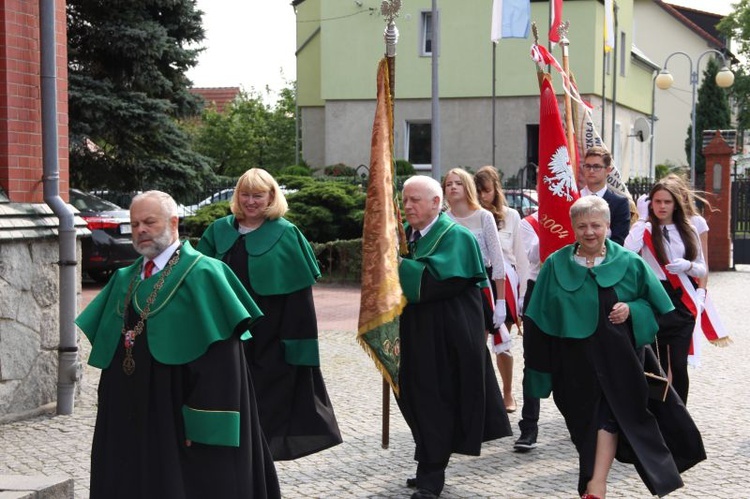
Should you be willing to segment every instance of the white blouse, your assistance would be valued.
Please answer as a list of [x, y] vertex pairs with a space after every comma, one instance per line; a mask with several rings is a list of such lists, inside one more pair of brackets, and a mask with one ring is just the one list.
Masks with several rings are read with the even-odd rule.
[[[655, 272], [658, 277], [662, 274], [661, 266], [654, 256], [649, 252], [641, 252], [644, 245], [643, 237], [646, 230], [652, 231], [651, 223], [645, 221], [639, 220], [632, 226], [628, 235], [624, 243], [624, 247], [632, 251], [639, 253], [643, 258]], [[685, 246], [675, 224], [659, 225], [659, 231], [666, 227], [669, 237], [669, 241], [664, 240], [664, 247], [666, 251], [666, 256], [670, 262], [676, 259], [685, 257]], [[686, 273], [693, 277], [700, 278], [705, 276], [707, 272], [707, 267], [703, 255], [698, 234], [695, 228], [691, 226], [695, 239], [698, 254], [692, 262], [694, 266]]]
[[515, 267], [519, 280], [521, 297], [525, 292], [526, 286], [529, 275], [529, 263], [520, 228], [521, 222], [520, 216], [516, 210], [505, 206], [503, 207], [504, 217], [503, 227], [498, 229], [501, 244], [505, 261]]
[[706, 219], [700, 215], [694, 215], [690, 217], [690, 222], [696, 229], [698, 234], [700, 235], [704, 233], [709, 231], [709, 228]]
[[[539, 238], [536, 231], [528, 220], [522, 218], [520, 225], [520, 233], [523, 246], [529, 264], [528, 271], [528, 279], [535, 281], [540, 271], [541, 266], [539, 244]], [[531, 215], [538, 220], [538, 211]]]
[[494, 217], [488, 210], [481, 208], [468, 216], [462, 218], [457, 216], [451, 211], [446, 212], [447, 215], [458, 223], [471, 231], [478, 241], [485, 267], [492, 267], [492, 280], [504, 279], [505, 275], [503, 252], [497, 228]]

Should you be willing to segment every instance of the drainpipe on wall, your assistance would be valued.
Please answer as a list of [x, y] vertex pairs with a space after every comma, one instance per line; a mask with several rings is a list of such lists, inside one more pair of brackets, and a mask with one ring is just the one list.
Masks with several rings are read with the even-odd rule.
[[59, 152], [57, 118], [57, 84], [55, 10], [55, 0], [39, 0], [40, 23], [42, 140], [43, 174], [43, 199], [59, 219], [59, 312], [60, 336], [58, 354], [57, 415], [71, 415], [73, 411], [76, 383], [80, 377], [80, 368], [74, 321], [76, 310], [76, 233], [73, 213], [60, 196]]

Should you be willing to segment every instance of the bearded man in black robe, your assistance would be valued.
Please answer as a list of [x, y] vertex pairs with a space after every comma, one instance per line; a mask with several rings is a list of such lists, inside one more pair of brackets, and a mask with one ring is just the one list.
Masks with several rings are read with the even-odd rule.
[[279, 498], [280, 492], [274, 464], [260, 425], [253, 388], [241, 341], [250, 337], [247, 328], [263, 315], [230, 268], [223, 263], [203, 255], [178, 240], [177, 205], [168, 194], [152, 190], [134, 197], [130, 210], [134, 246], [143, 257], [117, 273], [75, 321], [93, 345], [88, 364], [102, 369], [98, 390], [98, 408], [91, 455], [90, 498], [132, 498]]

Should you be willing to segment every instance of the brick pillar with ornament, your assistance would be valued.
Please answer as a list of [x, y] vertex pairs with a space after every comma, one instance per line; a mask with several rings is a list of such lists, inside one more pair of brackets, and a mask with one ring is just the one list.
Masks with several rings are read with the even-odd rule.
[[731, 269], [731, 245], [730, 226], [731, 204], [731, 158], [734, 153], [733, 148], [726, 142], [718, 129], [703, 150], [706, 168], [705, 175], [705, 191], [710, 195], [713, 211], [706, 210], [704, 214], [710, 228], [708, 235], [708, 263], [710, 271], [722, 271]]

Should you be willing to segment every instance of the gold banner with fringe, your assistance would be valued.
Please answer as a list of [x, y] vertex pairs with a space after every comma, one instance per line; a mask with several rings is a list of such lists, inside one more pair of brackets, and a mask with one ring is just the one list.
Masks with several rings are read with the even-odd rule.
[[361, 296], [357, 340], [374, 361], [377, 367], [396, 395], [398, 395], [398, 377], [400, 353], [399, 317], [406, 302], [401, 290], [398, 273], [398, 226], [394, 203], [393, 121], [387, 61], [385, 57], [379, 63], [377, 77], [377, 104], [372, 134], [370, 167], [363, 228]]

